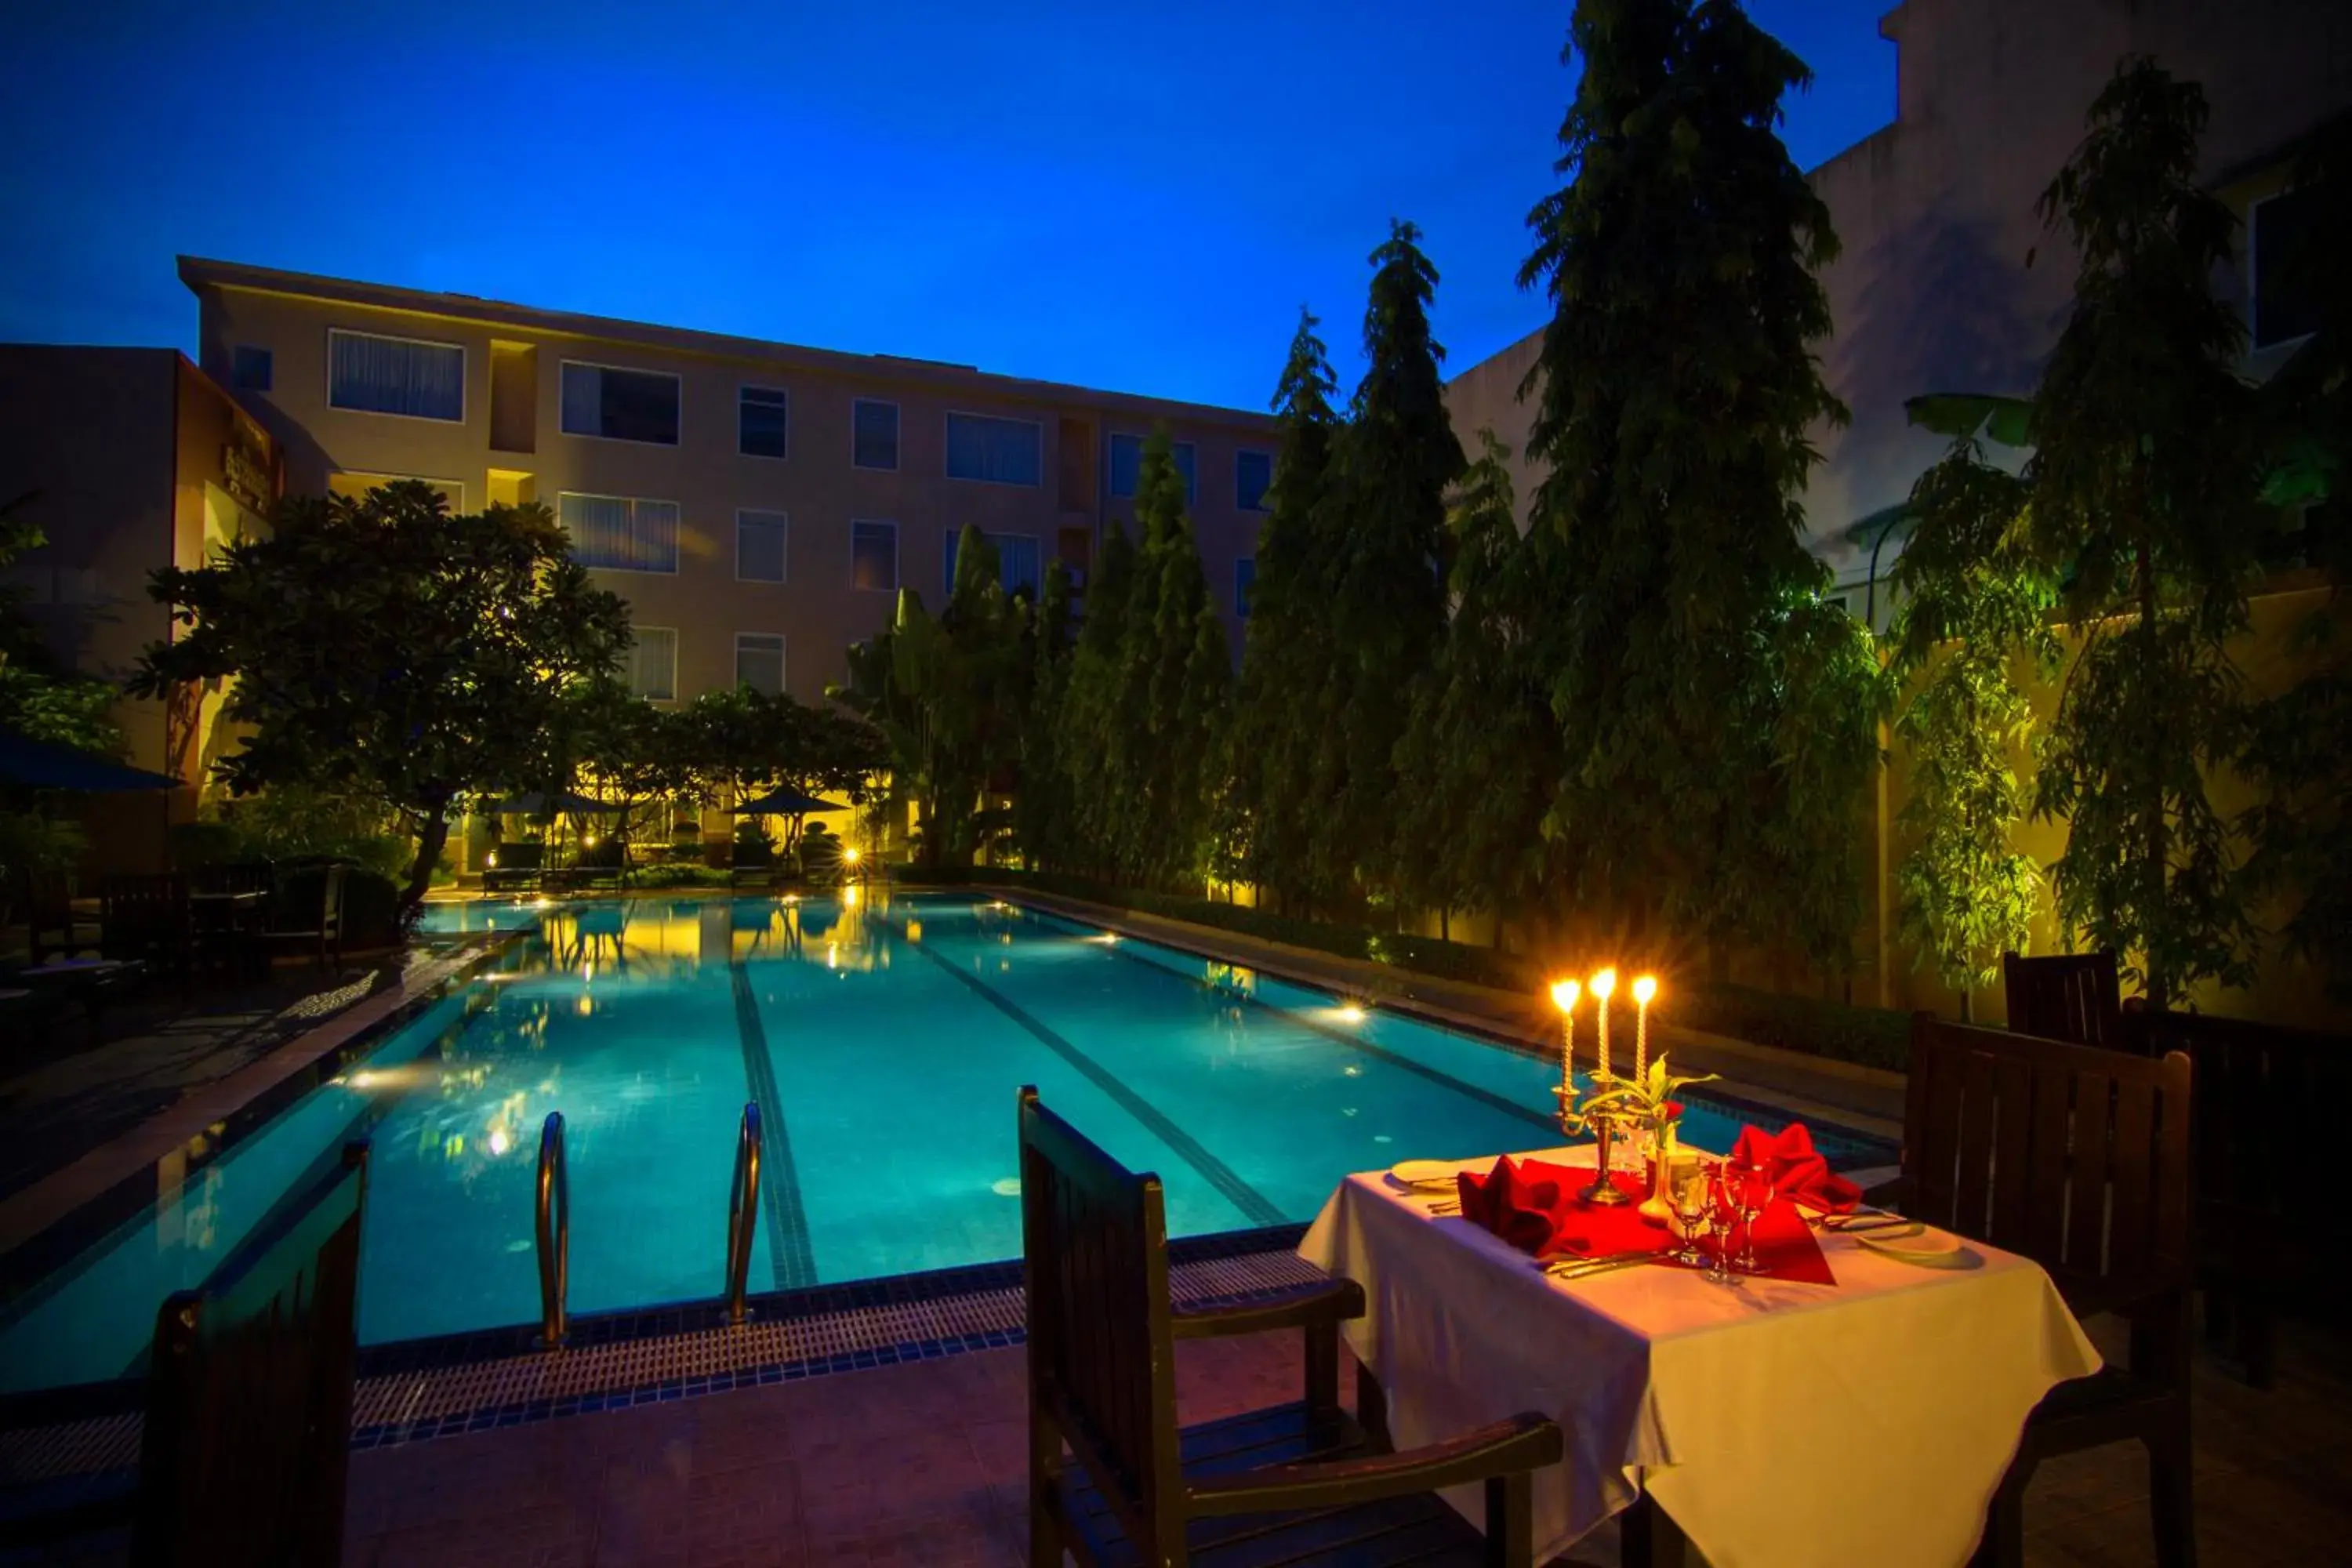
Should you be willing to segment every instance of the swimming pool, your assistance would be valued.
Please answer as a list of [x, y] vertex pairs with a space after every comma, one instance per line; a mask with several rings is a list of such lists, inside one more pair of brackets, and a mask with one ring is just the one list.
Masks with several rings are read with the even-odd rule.
[[[435, 906], [429, 923], [439, 931], [530, 929], [507, 958], [391, 1033], [352, 1069], [302, 1099], [0, 1315], [0, 1391], [119, 1378], [138, 1364], [163, 1295], [194, 1284], [302, 1173], [353, 1135], [373, 1140], [362, 1271], [361, 1341], [372, 1344], [536, 1321], [533, 1190], [540, 1122], [551, 1110], [565, 1114], [572, 1218], [570, 1310], [576, 1314], [706, 1299], [720, 1294], [736, 1125], [747, 1101], [759, 1104], [767, 1141], [751, 1288], [782, 1289], [1017, 1257], [1020, 1245], [1013, 1096], [1024, 1082], [1127, 1164], [1162, 1174], [1171, 1234], [1218, 1233], [1311, 1218], [1340, 1175], [1412, 1157], [1454, 1157], [1558, 1142], [1546, 1114], [1557, 1069], [1538, 1058], [1234, 966], [983, 899], [845, 893], [840, 900], [620, 900], [538, 907], [507, 902]], [[1726, 1147], [1745, 1114], [1695, 1098], [1685, 1136], [1701, 1146]]]

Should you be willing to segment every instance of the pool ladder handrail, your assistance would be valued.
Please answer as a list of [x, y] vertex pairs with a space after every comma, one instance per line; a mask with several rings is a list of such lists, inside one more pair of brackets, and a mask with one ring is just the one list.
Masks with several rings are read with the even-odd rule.
[[725, 1300], [729, 1323], [740, 1324], [747, 1319], [747, 1287], [757, 1220], [762, 1148], [761, 1119], [757, 1103], [747, 1103], [743, 1109], [731, 1184], [728, 1220]]
[[550, 1348], [561, 1346], [568, 1333], [569, 1198], [563, 1115], [551, 1110], [543, 1121], [537, 1173], [535, 1226], [541, 1293], [542, 1344]]

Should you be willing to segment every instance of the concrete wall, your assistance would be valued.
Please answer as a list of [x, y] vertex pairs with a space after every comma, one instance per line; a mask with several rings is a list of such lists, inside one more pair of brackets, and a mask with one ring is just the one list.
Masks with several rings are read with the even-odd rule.
[[[1107, 496], [1107, 443], [1112, 432], [1148, 432], [1157, 421], [1197, 447], [1198, 498], [1193, 513], [1210, 583], [1237, 638], [1232, 591], [1235, 557], [1254, 553], [1261, 513], [1236, 507], [1235, 451], [1274, 448], [1273, 423], [1257, 416], [1027, 382], [919, 362], [821, 353], [471, 301], [190, 262], [182, 268], [201, 300], [201, 356], [226, 377], [236, 346], [264, 347], [273, 355], [271, 389], [239, 395], [286, 446], [289, 490], [317, 493], [339, 472], [407, 475], [449, 481], [472, 510], [491, 496], [491, 470], [520, 475], [551, 508], [563, 490], [677, 501], [681, 509], [680, 562], [675, 574], [600, 571], [598, 582], [628, 598], [636, 625], [677, 631], [679, 700], [733, 684], [737, 633], [782, 634], [788, 690], [811, 701], [845, 673], [845, 648], [885, 626], [894, 595], [852, 585], [852, 520], [896, 522], [900, 581], [935, 608], [944, 601], [946, 542], [964, 526], [1038, 539], [1042, 562], [1066, 551], [1084, 563], [1106, 519], [1126, 512]], [[466, 350], [466, 418], [453, 424], [330, 408], [326, 334], [336, 327], [455, 343]], [[565, 435], [561, 428], [561, 364], [565, 358], [674, 374], [681, 377], [679, 444], [672, 447]], [[1033, 487], [953, 480], [945, 476], [945, 428], [950, 410], [1033, 421], [1043, 427], [1042, 483]], [[532, 350], [528, 452], [492, 445], [492, 342]], [[789, 514], [786, 583], [747, 583], [736, 579], [735, 517], [739, 508]], [[788, 458], [743, 457], [738, 450], [737, 391], [745, 384], [783, 388], [791, 397]], [[852, 403], [858, 397], [896, 402], [900, 411], [899, 468], [888, 473], [852, 466]]]

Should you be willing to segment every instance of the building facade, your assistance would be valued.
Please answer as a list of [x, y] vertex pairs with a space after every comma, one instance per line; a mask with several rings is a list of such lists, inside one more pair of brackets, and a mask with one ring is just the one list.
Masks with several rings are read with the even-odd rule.
[[[230, 395], [174, 350], [0, 344], [0, 499], [42, 530], [48, 542], [20, 560], [9, 575], [55, 657], [78, 673], [119, 681], [132, 671], [143, 648], [173, 636], [170, 616], [146, 592], [151, 574], [160, 566], [198, 566], [208, 549], [264, 526], [281, 484], [278, 444]], [[193, 819], [205, 771], [228, 737], [215, 728], [222, 694], [190, 691], [173, 704], [123, 698], [113, 711], [133, 765], [182, 779], [184, 787], [149, 795], [92, 797], [80, 807], [90, 837], [89, 870], [148, 870], [162, 863], [170, 825]]]
[[[1908, 0], [1884, 16], [1880, 32], [1897, 47], [1897, 111], [1893, 122], [1814, 169], [1808, 178], [1828, 206], [1843, 251], [1822, 276], [1834, 318], [1833, 336], [1818, 347], [1827, 384], [1851, 412], [1851, 425], [1814, 432], [1822, 457], [1804, 499], [1811, 547], [1832, 568], [1849, 608], [1885, 619], [1884, 577], [1901, 544], [1874, 527], [1944, 449], [1944, 439], [1908, 426], [1905, 400], [1937, 391], [2030, 394], [2070, 310], [2075, 263], [2065, 237], [2044, 229], [2035, 201], [2083, 138], [2088, 108], [2124, 57], [2141, 53], [2203, 88], [2211, 115], [2201, 150], [2208, 183], [2242, 218], [2237, 267], [2216, 283], [2247, 311], [2252, 374], [2274, 370], [2306, 330], [2260, 261], [2263, 236], [2304, 219], [2287, 183], [2301, 140], [2352, 106], [2352, 5], [2324, 0]], [[1523, 453], [1531, 409], [1517, 395], [1540, 348], [1538, 331], [1462, 373], [1448, 384], [1448, 403], [1465, 444], [1483, 426]], [[1522, 515], [1538, 472], [1517, 458]]]
[[845, 647], [885, 626], [900, 587], [942, 604], [961, 530], [975, 525], [995, 543], [1006, 584], [1036, 584], [1050, 561], [1064, 560], [1081, 585], [1105, 528], [1127, 523], [1142, 440], [1165, 425], [1189, 473], [1203, 563], [1237, 647], [1276, 433], [1265, 416], [1001, 376], [934, 362], [835, 353], [184, 258], [179, 273], [200, 301], [200, 360], [282, 444], [289, 492], [357, 491], [392, 478], [420, 478], [441, 488], [456, 509], [536, 500], [558, 514], [598, 582], [627, 598], [639, 640], [628, 674], [635, 690], [655, 701], [682, 700], [740, 682], [814, 701], [845, 672]]

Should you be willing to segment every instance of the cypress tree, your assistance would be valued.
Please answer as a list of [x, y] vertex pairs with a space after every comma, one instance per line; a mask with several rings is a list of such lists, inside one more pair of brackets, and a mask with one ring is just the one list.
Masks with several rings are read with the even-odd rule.
[[1860, 910], [1859, 792], [1877, 757], [1874, 720], [1884, 686], [1865, 630], [1818, 600], [1828, 577], [1802, 547], [1799, 492], [1816, 457], [1807, 430], [1846, 416], [1822, 382], [1811, 347], [1831, 330], [1828, 304], [1814, 272], [1836, 254], [1829, 215], [1776, 135], [1782, 93], [1810, 79], [1803, 64], [1727, 0], [1580, 0], [1569, 42], [1584, 72], [1560, 132], [1567, 184], [1529, 215], [1536, 243], [1520, 281], [1545, 286], [1555, 310], [1523, 395], [1536, 400], [1529, 447], [1547, 469], [1533, 520], [1563, 540], [1566, 593], [1549, 626], [1553, 703], [1564, 733], [1565, 770], [1547, 824], [1572, 854], [1580, 900], [1640, 925], [1654, 913], [1691, 936], [1796, 941], [1816, 958], [1843, 966]]

